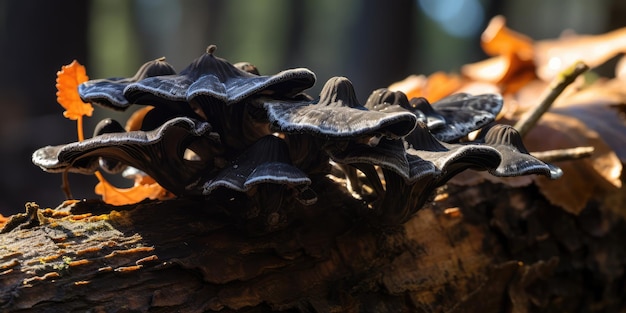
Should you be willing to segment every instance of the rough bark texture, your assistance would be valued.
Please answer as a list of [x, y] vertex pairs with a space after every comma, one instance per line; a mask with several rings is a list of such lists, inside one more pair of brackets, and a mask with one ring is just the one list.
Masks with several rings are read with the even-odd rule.
[[590, 203], [580, 215], [575, 216], [549, 204], [533, 186], [517, 188], [487, 182], [471, 187], [446, 186], [438, 191], [438, 196], [404, 225], [382, 229], [369, 222], [362, 205], [328, 181], [327, 192], [314, 207], [297, 208], [298, 216], [287, 228], [264, 235], [251, 236], [213, 202], [188, 200], [152, 201], [124, 207], [112, 207], [97, 201], [85, 201], [51, 210], [28, 204], [29, 213], [12, 217], [0, 235], [0, 309], [12, 312], [148, 312], [264, 312], [268, 311], [315, 312], [625, 312], [626, 226], [622, 217], [603, 203]]

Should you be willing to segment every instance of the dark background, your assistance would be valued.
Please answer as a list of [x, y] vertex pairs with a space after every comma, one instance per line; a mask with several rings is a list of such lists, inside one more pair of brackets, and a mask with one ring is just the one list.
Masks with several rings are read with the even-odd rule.
[[[45, 173], [30, 162], [31, 153], [39, 147], [76, 141], [76, 124], [62, 117], [63, 109], [56, 103], [55, 72], [74, 59], [85, 65], [90, 78], [131, 76], [143, 62], [163, 56], [179, 71], [204, 52], [209, 43], [218, 45], [216, 55], [232, 62], [248, 61], [258, 66], [262, 74], [272, 74], [290, 67], [307, 67], [317, 74], [318, 81], [309, 93], [316, 96], [325, 81], [333, 76], [346, 76], [353, 82], [360, 100], [364, 101], [372, 90], [386, 86], [411, 74], [429, 74], [438, 70], [454, 72], [463, 64], [486, 58], [479, 46], [480, 34], [491, 17], [500, 13], [507, 17], [508, 26], [535, 39], [556, 38], [564, 29], [586, 34], [598, 34], [626, 25], [626, 0], [513, 0], [509, 1], [469, 0], [400, 0], [386, 1], [364, 0], [265, 0], [261, 1], [241, 0], [132, 0], [58, 0], [52, 1], [0, 0], [0, 94], [0, 214], [6, 215], [21, 211], [25, 202], [34, 201], [45, 207], [55, 207], [65, 198], [60, 188], [61, 175]], [[94, 198], [95, 177], [69, 174], [74, 198]], [[85, 121], [85, 133], [89, 134], [98, 120], [110, 116], [123, 120], [125, 115], [97, 107], [93, 116]]]

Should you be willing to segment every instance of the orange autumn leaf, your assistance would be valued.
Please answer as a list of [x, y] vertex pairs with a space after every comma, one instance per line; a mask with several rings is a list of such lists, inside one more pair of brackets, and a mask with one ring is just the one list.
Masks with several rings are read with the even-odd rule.
[[520, 61], [532, 61], [535, 53], [534, 51], [533, 40], [527, 36], [509, 29], [506, 25], [506, 20], [503, 16], [499, 15], [492, 18], [486, 28], [481, 35], [481, 46], [486, 53], [491, 56], [510, 55], [514, 55], [518, 57]]
[[503, 93], [507, 94], [514, 93], [531, 81], [535, 79], [533, 58], [535, 54], [533, 40], [525, 35], [516, 32], [510, 29], [506, 25], [506, 19], [502, 16], [493, 17], [481, 36], [481, 46], [484, 52], [494, 57], [465, 65], [461, 67], [461, 73], [466, 77], [475, 81], [484, 81], [499, 85]]
[[95, 188], [95, 193], [101, 195], [104, 202], [114, 205], [124, 205], [137, 203], [146, 199], [163, 199], [170, 198], [171, 196], [168, 191], [155, 182], [153, 183], [148, 183], [141, 181], [136, 181], [134, 186], [129, 188], [118, 188], [112, 185], [103, 177], [101, 173], [97, 172], [95, 174], [99, 181]]
[[58, 102], [66, 111], [62, 114], [67, 118], [73, 120], [77, 120], [85, 116], [92, 116], [93, 108], [91, 104], [83, 102], [78, 93], [78, 85], [88, 80], [88, 77], [84, 66], [83, 66], [75, 60], [68, 65], [63, 66], [61, 70], [57, 72], [56, 87], [58, 91], [56, 92]]
[[3, 228], [6, 223], [9, 219], [6, 217], [4, 217], [1, 213], [0, 215], [0, 229]]
[[439, 71], [433, 73], [427, 77], [423, 75], [412, 75], [401, 81], [392, 84], [387, 88], [392, 91], [400, 91], [406, 94], [409, 99], [419, 97], [423, 97], [431, 102], [435, 102], [453, 93], [457, 90], [462, 87], [464, 83], [461, 77]]

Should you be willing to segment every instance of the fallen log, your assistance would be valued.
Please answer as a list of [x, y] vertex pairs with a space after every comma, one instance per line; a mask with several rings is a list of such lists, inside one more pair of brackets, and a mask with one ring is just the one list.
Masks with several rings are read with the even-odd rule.
[[0, 307], [7, 312], [202, 312], [209, 311], [232, 312], [513, 312], [618, 312], [625, 307], [626, 229], [624, 219], [606, 208], [604, 203], [589, 203], [579, 216], [570, 214], [546, 201], [534, 185], [518, 188], [487, 182], [470, 187], [447, 185], [439, 189], [435, 198], [403, 225], [382, 228], [372, 224], [365, 206], [329, 181], [327, 191], [316, 205], [296, 208], [297, 217], [285, 228], [264, 235], [251, 235], [238, 220], [227, 214], [210, 200], [181, 199], [162, 201], [145, 201], [135, 205], [113, 206], [94, 200], [66, 203], [55, 209], [43, 209], [32, 203], [27, 204], [27, 213], [14, 216], [6, 223], [0, 237]]

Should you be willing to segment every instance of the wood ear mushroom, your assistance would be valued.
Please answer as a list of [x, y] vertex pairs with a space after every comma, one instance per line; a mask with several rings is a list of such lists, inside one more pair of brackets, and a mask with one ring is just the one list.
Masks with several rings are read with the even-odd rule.
[[[125, 132], [119, 124], [108, 121], [96, 131], [94, 137], [80, 142], [44, 147], [34, 152], [32, 161], [46, 171], [91, 174], [100, 168], [115, 173], [128, 166], [144, 172], [162, 186], [179, 197], [240, 198], [250, 210], [237, 208], [237, 215], [257, 224], [255, 231], [271, 231], [289, 221], [294, 209], [315, 205], [317, 198], [325, 190], [316, 190], [319, 181], [330, 175], [339, 175], [346, 179], [353, 195], [366, 201], [373, 223], [391, 225], [403, 223], [422, 206], [434, 190], [458, 173], [469, 168], [487, 171], [498, 176], [538, 174], [557, 179], [560, 169], [533, 158], [513, 136], [510, 129], [494, 126], [480, 140], [459, 142], [460, 138], [491, 123], [502, 107], [502, 97], [495, 94], [478, 95], [456, 94], [431, 104], [424, 98], [409, 99], [402, 93], [379, 89], [372, 94], [365, 105], [358, 103], [352, 83], [345, 77], [334, 77], [326, 82], [317, 101], [304, 92], [315, 83], [315, 75], [306, 68], [288, 69], [274, 75], [261, 76], [256, 68], [245, 62], [234, 65], [214, 55], [216, 46], [209, 46], [206, 52], [177, 74], [162, 58], [146, 63], [134, 77], [91, 80], [79, 86], [78, 91], [83, 100], [118, 110], [125, 110], [134, 104], [154, 106], [142, 119], [140, 130]], [[369, 185], [374, 192], [368, 195], [358, 186]], [[358, 177], [357, 170], [364, 174], [364, 180]]]

